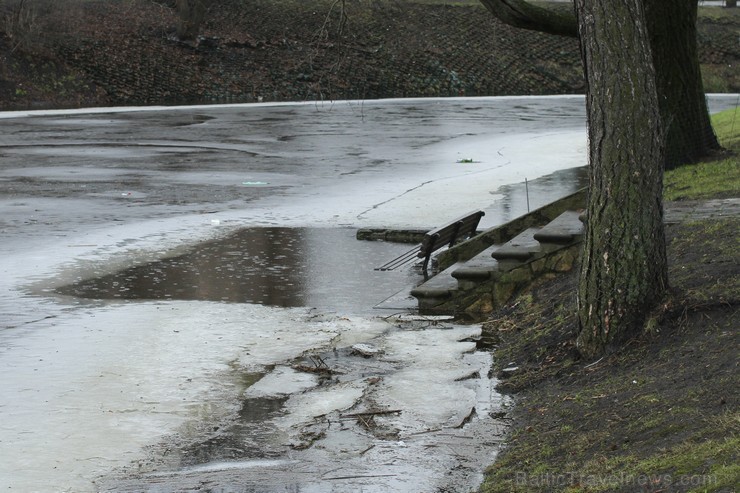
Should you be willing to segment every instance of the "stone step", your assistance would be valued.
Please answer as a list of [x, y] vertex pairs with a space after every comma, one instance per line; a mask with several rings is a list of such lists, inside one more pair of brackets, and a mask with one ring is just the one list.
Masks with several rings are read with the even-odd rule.
[[420, 285], [411, 290], [410, 294], [418, 300], [420, 312], [430, 309], [450, 299], [458, 289], [458, 284], [456, 279], [451, 276], [452, 272], [461, 267], [464, 263], [457, 263], [438, 273]]
[[459, 289], [464, 290], [469, 289], [482, 282], [486, 282], [493, 277], [495, 272], [499, 271], [498, 261], [492, 257], [492, 253], [502, 245], [493, 245], [466, 262], [451, 273], [452, 277], [457, 279]]
[[541, 245], [533, 236], [541, 229], [537, 228], [529, 228], [524, 231], [502, 246], [492, 252], [491, 256], [498, 261], [498, 266], [501, 271], [508, 271], [536, 257], [541, 251]]
[[534, 235], [534, 239], [540, 243], [543, 252], [548, 252], [559, 248], [566, 245], [581, 241], [585, 230], [584, 225], [580, 218], [581, 213], [577, 211], [566, 211], [538, 231]]
[[[510, 297], [512, 293], [540, 275], [549, 272], [561, 272], [571, 268], [574, 255], [578, 255], [573, 249], [582, 239], [585, 230], [579, 211], [566, 211], [542, 228], [530, 227], [503, 245], [490, 246], [469, 260], [457, 263], [439, 273], [411, 291], [411, 295], [417, 299], [420, 313], [455, 313], [459, 310], [480, 309], [482, 305], [498, 306]], [[496, 288], [488, 288], [489, 284]]]

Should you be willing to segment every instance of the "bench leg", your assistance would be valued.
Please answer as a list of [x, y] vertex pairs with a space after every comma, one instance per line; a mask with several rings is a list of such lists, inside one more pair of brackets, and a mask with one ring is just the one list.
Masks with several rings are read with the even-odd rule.
[[424, 260], [422, 268], [423, 273], [425, 281], [429, 278], [428, 271], [428, 266], [431, 256], [432, 255], [427, 255]]
[[450, 247], [454, 246], [454, 245], [456, 241], [462, 225], [462, 221], [458, 221], [455, 225], [454, 229], [452, 233], [450, 241], [448, 246]]

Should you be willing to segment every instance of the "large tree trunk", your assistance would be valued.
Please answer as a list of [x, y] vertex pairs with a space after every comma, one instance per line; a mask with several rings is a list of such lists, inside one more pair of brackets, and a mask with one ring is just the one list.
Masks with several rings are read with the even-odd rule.
[[711, 126], [698, 59], [697, 38], [696, 28], [698, 5], [695, 0], [683, 0], [668, 2], [661, 0], [645, 0], [645, 6], [648, 29], [650, 33], [654, 64], [656, 71], [661, 114], [666, 130], [667, 144], [665, 162], [665, 169], [671, 169], [687, 163], [693, 163], [721, 148]]
[[612, 350], [641, 329], [647, 313], [661, 298], [667, 288], [667, 268], [662, 213], [662, 174], [665, 142], [658, 109], [656, 79], [642, 0], [575, 0], [587, 85], [587, 110], [589, 125], [590, 188], [587, 210], [588, 220], [578, 289], [579, 349], [585, 357], [595, 357]]
[[[719, 144], [711, 126], [704, 93], [698, 57], [696, 22], [698, 6], [696, 0], [678, 0], [672, 3], [661, 0], [645, 0], [646, 20], [652, 48], [654, 67], [657, 74], [657, 88], [661, 113], [666, 126], [667, 150], [665, 157], [665, 168], [671, 169], [683, 164], [693, 163], [719, 149]], [[565, 36], [578, 36], [576, 17], [560, 10], [555, 11], [531, 5], [525, 0], [479, 0], [496, 17], [503, 22], [516, 27]]]

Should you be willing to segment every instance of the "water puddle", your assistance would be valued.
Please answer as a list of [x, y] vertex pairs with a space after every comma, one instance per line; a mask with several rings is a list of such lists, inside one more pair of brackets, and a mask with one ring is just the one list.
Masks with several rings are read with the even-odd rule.
[[212, 463], [251, 459], [281, 458], [285, 450], [278, 446], [280, 435], [271, 424], [272, 420], [284, 413], [283, 406], [289, 397], [285, 397], [272, 397], [250, 398], [244, 399], [236, 419], [223, 429], [214, 429], [211, 437], [188, 445], [179, 450], [179, 468], [185, 468]]
[[373, 269], [409, 249], [409, 244], [357, 241], [354, 229], [268, 227], [242, 229], [224, 238], [198, 244], [184, 254], [133, 267], [108, 275], [78, 282], [57, 289], [57, 293], [89, 299], [144, 300], [194, 300], [260, 304], [284, 307], [310, 307], [349, 314], [372, 314], [372, 307], [412, 282], [413, 273], [407, 271], [379, 272]]

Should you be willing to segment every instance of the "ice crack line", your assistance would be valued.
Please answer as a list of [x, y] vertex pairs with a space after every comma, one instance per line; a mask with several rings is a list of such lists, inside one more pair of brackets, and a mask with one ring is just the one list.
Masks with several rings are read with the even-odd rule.
[[428, 184], [438, 180], [429, 180], [407, 190], [400, 194], [390, 198], [382, 202], [375, 204], [369, 208], [362, 212], [357, 215], [356, 219], [360, 220], [366, 214], [378, 208], [383, 205], [391, 202], [415, 190], [419, 189]]
[[[429, 184], [450, 179], [459, 177], [460, 175], [454, 175], [426, 181], [422, 183], [384, 201], [378, 203], [363, 211], [356, 216], [357, 221], [358, 220], [362, 219], [364, 215], [382, 206], [400, 198], [409, 193], [419, 189]], [[508, 162], [495, 166], [467, 173], [463, 176], [475, 175], [496, 169], [504, 167], [512, 163], [509, 160]]]

